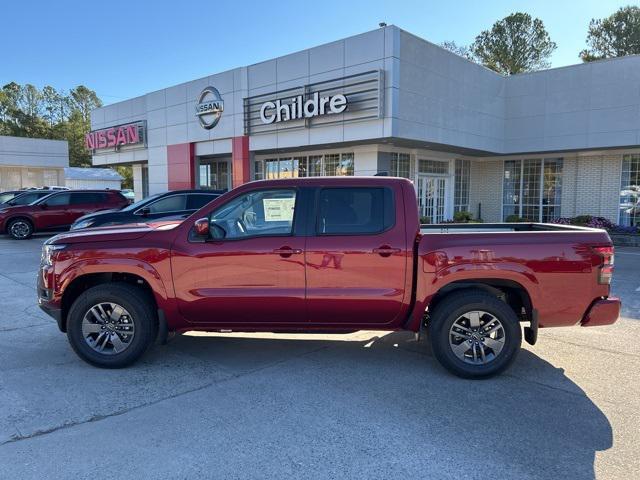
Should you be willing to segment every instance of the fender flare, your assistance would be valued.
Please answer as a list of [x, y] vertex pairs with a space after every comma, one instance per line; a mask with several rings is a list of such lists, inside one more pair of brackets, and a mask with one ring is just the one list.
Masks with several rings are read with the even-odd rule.
[[5, 219], [4, 224], [3, 233], [7, 233], [8, 231], [8, 227], [11, 221], [18, 218], [24, 218], [28, 220], [32, 225], [34, 229], [34, 231], [36, 230], [36, 226], [35, 221], [31, 215], [25, 213], [21, 214], [22, 213], [17, 213], [11, 215]]
[[85, 275], [105, 273], [128, 273], [142, 278], [150, 287], [157, 304], [161, 309], [169, 300], [168, 293], [161, 276], [154, 267], [147, 263], [133, 258], [118, 258], [114, 259], [106, 258], [102, 259], [90, 258], [86, 258], [73, 263], [64, 269], [61, 273], [57, 284], [57, 288], [63, 295], [69, 285], [77, 279]]
[[466, 281], [470, 283], [481, 283], [488, 280], [507, 281], [517, 284], [527, 293], [531, 302], [532, 311], [535, 311], [535, 306], [540, 300], [540, 286], [537, 278], [532, 271], [517, 264], [501, 264], [499, 269], [487, 268], [488, 264], [465, 264], [442, 269], [435, 273], [435, 277], [430, 281], [425, 278], [428, 273], [418, 271], [419, 277], [417, 281], [415, 305], [405, 324], [406, 329], [416, 332], [420, 330], [424, 313], [431, 302], [443, 288], [456, 282]]

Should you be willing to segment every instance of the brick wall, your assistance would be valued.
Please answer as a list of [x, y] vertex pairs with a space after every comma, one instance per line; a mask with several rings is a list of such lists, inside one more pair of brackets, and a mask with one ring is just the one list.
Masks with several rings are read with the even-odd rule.
[[[561, 214], [564, 218], [579, 215], [593, 215], [605, 217], [617, 223], [622, 154], [598, 155], [586, 155], [568, 154], [563, 156], [563, 169]], [[479, 203], [482, 203], [482, 217], [485, 222], [501, 222], [503, 160], [471, 160], [470, 210], [477, 217]]]
[[562, 205], [562, 216], [569, 217], [579, 215], [593, 215], [605, 217], [612, 221], [617, 222], [618, 218], [618, 211], [622, 155], [618, 154], [610, 155], [596, 155], [565, 157], [564, 165]]
[[472, 160], [470, 174], [470, 190], [469, 195], [470, 209], [472, 214], [477, 218], [479, 204], [481, 204], [481, 211], [482, 219], [486, 222], [500, 222], [501, 219], [503, 160], [493, 160], [489, 161], [481, 160]]

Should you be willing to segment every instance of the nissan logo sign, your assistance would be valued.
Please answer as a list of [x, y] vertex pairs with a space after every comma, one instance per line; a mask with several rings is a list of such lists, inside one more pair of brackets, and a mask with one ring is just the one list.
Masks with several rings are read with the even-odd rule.
[[196, 115], [202, 127], [206, 129], [212, 129], [217, 125], [224, 110], [224, 102], [220, 94], [216, 88], [209, 86], [202, 91], [196, 105]]

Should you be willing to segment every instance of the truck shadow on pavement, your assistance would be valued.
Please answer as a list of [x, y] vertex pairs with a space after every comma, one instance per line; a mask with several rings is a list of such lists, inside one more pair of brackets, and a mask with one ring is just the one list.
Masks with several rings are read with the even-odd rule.
[[[359, 477], [375, 476], [375, 472], [393, 465], [407, 477], [466, 478], [594, 478], [595, 453], [612, 447], [612, 428], [606, 416], [564, 372], [528, 350], [523, 349], [513, 367], [501, 376], [481, 381], [464, 380], [448, 374], [436, 362], [424, 341], [416, 342], [405, 331], [359, 340], [315, 340], [221, 336], [181, 336], [165, 347], [156, 347], [152, 364], [166, 354], [194, 357], [229, 374], [233, 380], [219, 384], [213, 396], [231, 396], [235, 405], [255, 423], [269, 422], [289, 426], [287, 434], [267, 434], [255, 448], [293, 449], [323, 463], [317, 467], [329, 475], [348, 476], [346, 470]], [[341, 469], [333, 471], [331, 465], [341, 465]], [[309, 445], [309, 450], [300, 449], [300, 445]]]
[[612, 427], [603, 412], [563, 371], [524, 348], [512, 368], [501, 376], [481, 381], [462, 380], [447, 373], [434, 360], [424, 342], [416, 342], [406, 333], [361, 332], [346, 336], [284, 336], [225, 334], [180, 336], [165, 346], [155, 346], [135, 366], [120, 370], [97, 370], [78, 359], [55, 327], [48, 325], [32, 328], [52, 336], [47, 342], [20, 337], [22, 331], [10, 332], [0, 347], [4, 360], [0, 373], [0, 470], [8, 478], [84, 478], [94, 475], [97, 464], [91, 462], [97, 445], [113, 453], [108, 463], [113, 472], [127, 471], [130, 478], [147, 478], [149, 463], [165, 478], [210, 478], [213, 471], [217, 478], [255, 478], [556, 478], [593, 479], [595, 453], [612, 447]]

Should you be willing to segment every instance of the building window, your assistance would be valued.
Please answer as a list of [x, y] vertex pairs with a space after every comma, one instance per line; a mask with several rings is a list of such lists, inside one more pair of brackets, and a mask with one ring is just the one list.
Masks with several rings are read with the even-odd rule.
[[619, 209], [620, 213], [619, 223], [626, 226], [631, 226], [640, 225], [640, 154], [634, 154], [632, 155], [624, 155], [622, 161], [622, 169], [620, 199]]
[[341, 157], [339, 169], [337, 170], [336, 175], [343, 176], [354, 176], [354, 153], [342, 153]]
[[455, 159], [455, 177], [454, 200], [454, 212], [469, 211], [469, 196], [470, 174], [470, 160]]
[[503, 222], [510, 216], [516, 216], [532, 222], [548, 222], [560, 216], [561, 202], [562, 172], [562, 159], [528, 159], [526, 160], [509, 160], [504, 162], [503, 193]]
[[199, 185], [201, 189], [205, 189], [226, 190], [230, 189], [230, 181], [229, 162], [225, 160], [219, 161], [202, 159], [199, 168]]
[[270, 179], [304, 177], [327, 176], [354, 176], [354, 153], [343, 153], [341, 154], [334, 154], [303, 156], [273, 158], [262, 160], [256, 160], [254, 164], [254, 177], [256, 180], [265, 178]]
[[437, 174], [448, 174], [449, 162], [445, 161], [427, 160], [423, 159], [419, 159], [418, 164], [418, 173]]
[[391, 153], [390, 170], [390, 175], [393, 176], [407, 178], [411, 178], [410, 173], [410, 155], [405, 153]]
[[260, 180], [264, 179], [264, 161], [260, 160], [256, 160], [254, 164], [254, 180]]

